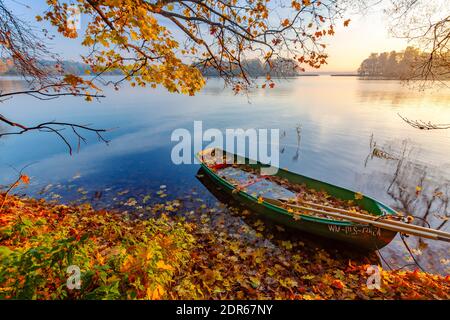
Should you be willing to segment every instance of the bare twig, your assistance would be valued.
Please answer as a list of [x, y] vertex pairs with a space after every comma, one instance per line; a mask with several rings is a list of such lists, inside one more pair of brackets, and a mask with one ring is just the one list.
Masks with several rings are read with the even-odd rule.
[[6, 202], [7, 198], [7, 197], [12, 190], [16, 187], [17, 187], [20, 181], [23, 180], [24, 174], [23, 176], [23, 171], [28, 167], [32, 165], [33, 163], [26, 165], [20, 169], [20, 171], [17, 170], [13, 167], [14, 170], [17, 171], [18, 175], [17, 179], [11, 184], [8, 187], [4, 193], [4, 197], [2, 203], [0, 207], [0, 213], [1, 213]]
[[435, 124], [431, 123], [431, 121], [426, 122], [421, 120], [411, 120], [399, 114], [397, 115], [405, 122], [414, 128], [416, 128], [422, 130], [435, 130], [450, 129], [450, 124]]
[[98, 140], [107, 144], [110, 142], [104, 138], [102, 134], [108, 131], [107, 129], [99, 129], [90, 127], [90, 126], [64, 122], [56, 122], [54, 121], [41, 123], [37, 125], [30, 127], [25, 126], [21, 124], [13, 122], [0, 115], [0, 121], [5, 123], [13, 127], [17, 127], [21, 129], [20, 131], [0, 133], [0, 138], [5, 136], [16, 135], [20, 135], [31, 131], [50, 132], [56, 134], [64, 143], [68, 148], [70, 154], [72, 154], [73, 148], [69, 140], [60, 132], [66, 128], [70, 128], [77, 138], [78, 140], [78, 145], [77, 149], [79, 150], [81, 141], [86, 142], [87, 140], [80, 134], [78, 130], [82, 130], [90, 132], [94, 132], [97, 136]]

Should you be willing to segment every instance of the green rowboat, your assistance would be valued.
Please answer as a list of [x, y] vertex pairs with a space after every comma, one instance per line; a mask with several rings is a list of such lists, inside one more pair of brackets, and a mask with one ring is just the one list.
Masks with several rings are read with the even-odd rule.
[[[372, 250], [378, 250], [390, 243], [398, 232], [343, 220], [337, 220], [305, 214], [295, 214], [282, 207], [267, 201], [261, 201], [261, 197], [244, 189], [238, 188], [228, 180], [223, 177], [205, 161], [206, 155], [210, 155], [213, 150], [219, 151], [233, 158], [235, 163], [244, 163], [248, 166], [258, 170], [269, 166], [240, 156], [228, 153], [219, 149], [204, 149], [196, 155], [205, 172], [219, 188], [232, 197], [239, 203], [256, 213], [285, 226], [306, 232], [346, 243], [361, 249]], [[302, 184], [311, 189], [325, 192], [331, 196], [343, 200], [353, 200], [359, 207], [376, 216], [387, 215], [395, 215], [396, 213], [393, 209], [378, 201], [366, 196], [355, 197], [356, 193], [350, 190], [317, 180], [279, 168], [275, 175], [293, 184]]]

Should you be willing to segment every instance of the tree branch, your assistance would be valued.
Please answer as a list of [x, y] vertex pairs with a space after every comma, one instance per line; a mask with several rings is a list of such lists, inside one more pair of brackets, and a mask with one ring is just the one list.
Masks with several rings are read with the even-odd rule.
[[435, 130], [450, 129], [450, 124], [434, 124], [430, 122], [432, 121], [427, 122], [420, 120], [411, 120], [399, 114], [398, 115], [399, 117], [408, 124], [413, 127], [417, 129], [424, 130]]
[[18, 127], [22, 129], [18, 131], [12, 132], [0, 133], [0, 138], [13, 135], [21, 135], [28, 132], [32, 131], [49, 132], [56, 134], [64, 143], [67, 147], [71, 156], [74, 149], [69, 141], [69, 140], [60, 132], [66, 128], [70, 128], [77, 138], [78, 140], [78, 146], [77, 150], [81, 149], [80, 148], [80, 142], [82, 141], [86, 143], [87, 140], [79, 133], [77, 129], [83, 130], [89, 132], [94, 132], [97, 136], [98, 140], [107, 144], [110, 142], [104, 138], [102, 134], [109, 131], [105, 129], [101, 129], [93, 128], [87, 125], [82, 125], [71, 123], [50, 121], [52, 122], [46, 122], [30, 127], [25, 126], [11, 121], [0, 115], [0, 121], [5, 123], [13, 127]]

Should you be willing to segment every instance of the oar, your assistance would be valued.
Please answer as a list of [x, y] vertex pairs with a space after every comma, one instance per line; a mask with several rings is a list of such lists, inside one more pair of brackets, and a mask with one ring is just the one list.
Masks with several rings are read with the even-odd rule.
[[[297, 200], [300, 203], [304, 205], [320, 208], [326, 210], [331, 210], [331, 211], [345, 214], [357, 217], [365, 218], [377, 221], [381, 221], [385, 223], [394, 225], [398, 226], [407, 227], [417, 230], [423, 231], [436, 234], [445, 237], [450, 237], [450, 233], [439, 230], [432, 229], [420, 226], [405, 223], [400, 221], [384, 219], [380, 220], [380, 217], [367, 214], [364, 214], [357, 212], [332, 207], [318, 204], [312, 202]], [[278, 200], [286, 201], [288, 201], [284, 199], [280, 199]]]
[[428, 232], [426, 232], [405, 227], [396, 226], [384, 223], [385, 222], [376, 221], [364, 218], [350, 216], [335, 212], [330, 212], [316, 209], [308, 207], [286, 204], [280, 201], [274, 199], [267, 198], [263, 199], [269, 203], [282, 207], [284, 205], [285, 205], [291, 208], [299, 210], [327, 215], [333, 217], [339, 218], [354, 222], [371, 225], [380, 228], [402, 233], [421, 237], [435, 240], [439, 240], [443, 241], [450, 242], [450, 237], [445, 237]]
[[359, 223], [371, 225], [381, 228], [389, 230], [422, 237], [431, 239], [436, 240], [440, 240], [450, 242], [450, 236], [443, 236], [432, 233], [428, 231], [414, 230], [407, 224], [404, 226], [396, 226], [383, 222], [364, 218], [345, 215], [336, 212], [332, 212], [320, 210], [308, 207], [286, 204], [277, 200], [273, 199], [266, 198], [265, 200], [270, 203], [275, 204], [282, 207], [284, 205], [288, 206], [288, 207], [308, 212], [317, 213], [347, 220]]

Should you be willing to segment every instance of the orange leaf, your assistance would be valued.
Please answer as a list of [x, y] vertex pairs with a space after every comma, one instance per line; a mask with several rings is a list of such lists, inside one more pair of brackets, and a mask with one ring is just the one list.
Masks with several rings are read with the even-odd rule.
[[298, 11], [301, 10], [301, 5], [300, 3], [296, 1], [292, 1], [292, 2], [291, 4], [294, 9]]
[[335, 279], [332, 283], [331, 285], [336, 288], [339, 289], [343, 289], [345, 285], [344, 284], [341, 280]]
[[349, 24], [351, 20], [352, 19], [348, 19], [344, 21], [344, 27], [347, 27]]
[[155, 290], [152, 291], [150, 288], [147, 288], [147, 297], [148, 299], [157, 300], [161, 300], [163, 295], [164, 295], [165, 291], [163, 287], [162, 286], [158, 284]]
[[20, 179], [24, 184], [29, 184], [30, 180], [28, 176], [26, 175], [22, 175], [21, 174]]

